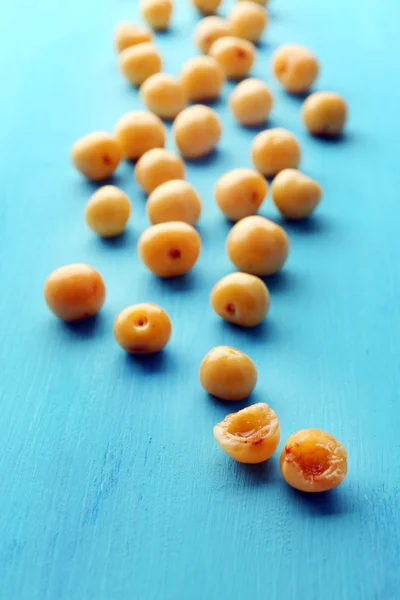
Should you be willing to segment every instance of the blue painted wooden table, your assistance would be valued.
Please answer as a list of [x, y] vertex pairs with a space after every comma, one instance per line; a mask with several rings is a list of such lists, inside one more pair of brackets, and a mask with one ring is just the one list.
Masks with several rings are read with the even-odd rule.
[[[304, 150], [303, 170], [323, 183], [326, 197], [317, 215], [307, 223], [288, 226], [292, 249], [287, 268], [269, 281], [273, 304], [267, 324], [255, 331], [238, 331], [220, 321], [207, 305], [210, 287], [232, 268], [223, 250], [228, 227], [215, 207], [212, 190], [217, 177], [230, 168], [250, 165], [249, 148], [254, 132], [241, 129], [232, 119], [225, 103], [233, 85], [227, 84], [219, 109], [225, 134], [215, 157], [188, 165], [187, 178], [200, 190], [205, 206], [199, 229], [205, 243], [200, 262], [186, 280], [159, 281], [137, 259], [136, 240], [147, 223], [144, 198], [133, 180], [131, 164], [120, 167], [116, 180], [133, 198], [133, 215], [127, 236], [109, 243], [96, 239], [84, 224], [83, 209], [93, 189], [69, 166], [69, 146], [80, 136], [95, 129], [111, 130], [122, 113], [140, 106], [138, 95], [118, 74], [111, 38], [117, 21], [137, 18], [137, 0], [36, 0], [4, 2], [0, 21], [2, 89], [1, 95], [0, 308], [1, 417], [0, 422], [0, 596], [2, 600], [191, 600], [252, 598], [258, 600], [400, 600], [399, 549], [399, 323], [400, 319], [399, 242], [399, 85], [398, 2], [294, 0], [271, 0], [271, 23], [252, 73], [269, 81], [277, 99], [270, 124], [287, 127], [299, 136]], [[211, 428], [233, 407], [211, 400], [198, 385], [198, 363], [210, 348], [221, 343], [237, 346], [255, 359], [261, 377], [252, 401], [268, 401], [281, 417], [282, 443], [295, 430], [311, 426], [331, 431], [349, 451], [349, 475], [342, 487], [328, 495], [310, 497], [294, 492], [281, 480], [277, 454], [268, 464], [250, 468], [233, 462], [215, 445]], [[338, 143], [325, 143], [306, 136], [299, 119], [300, 101], [285, 94], [270, 76], [269, 56], [283, 42], [303, 42], [316, 52], [324, 66], [317, 88], [339, 90], [349, 101], [351, 116], [346, 137]], [[101, 270], [108, 287], [108, 300], [99, 319], [75, 327], [62, 325], [47, 311], [42, 298], [42, 285], [50, 270], [69, 262], [87, 262]], [[154, 301], [167, 309], [174, 323], [173, 339], [166, 352], [149, 360], [130, 360], [116, 345], [111, 331], [116, 312], [137, 301]], [[156, 37], [169, 73], [178, 73], [183, 60], [195, 51], [190, 38], [198, 16], [185, 0], [178, 0], [172, 31]], [[279, 219], [269, 199], [261, 214]]]

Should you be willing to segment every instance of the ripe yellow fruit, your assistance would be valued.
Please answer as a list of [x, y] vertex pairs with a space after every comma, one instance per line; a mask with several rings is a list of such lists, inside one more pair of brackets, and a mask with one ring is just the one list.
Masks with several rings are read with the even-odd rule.
[[142, 0], [140, 5], [142, 16], [153, 29], [159, 31], [166, 30], [169, 26], [173, 11], [173, 5], [172, 0]]
[[287, 168], [292, 168], [296, 169], [299, 166], [301, 158], [301, 149], [297, 138], [290, 132], [281, 128], [274, 128], [260, 132], [254, 139], [251, 148], [251, 157], [256, 169], [262, 173], [265, 177], [273, 177], [280, 171]]
[[219, 178], [215, 187], [215, 198], [218, 205], [222, 212], [227, 218], [233, 221], [237, 221], [251, 215], [255, 215], [263, 202], [268, 190], [268, 184], [262, 175], [252, 169], [234, 169], [226, 173]]
[[253, 464], [266, 461], [272, 456], [278, 447], [280, 436], [279, 420], [275, 412], [266, 403], [257, 403], [235, 413], [229, 415], [214, 427], [214, 436], [217, 442], [228, 455], [239, 462]]
[[218, 205], [223, 214], [230, 220], [237, 221], [247, 216], [256, 214], [263, 202], [267, 193], [268, 185], [264, 177], [254, 170], [245, 168], [239, 168], [225, 173], [217, 182], [215, 189], [215, 198]]
[[254, 45], [249, 41], [232, 36], [226, 36], [216, 40], [212, 45], [210, 49], [210, 55], [216, 59], [228, 79], [239, 79], [247, 76], [253, 65], [256, 53]]
[[114, 172], [120, 163], [121, 157], [120, 147], [114, 137], [107, 133], [103, 132], [94, 132], [79, 139], [73, 146], [71, 152], [71, 159], [76, 169], [89, 179], [95, 181], [100, 181], [109, 178]]
[[202, 207], [199, 195], [191, 184], [182, 180], [171, 180], [157, 187], [149, 196], [146, 205], [147, 213], [149, 217], [150, 221], [153, 225], [171, 221], [182, 221], [194, 226], [200, 217]]
[[212, 290], [210, 298], [212, 307], [218, 315], [227, 321], [243, 327], [254, 327], [260, 324], [266, 318], [270, 305], [270, 295], [267, 287], [262, 280], [251, 274], [238, 272], [230, 274], [224, 277], [216, 284]]
[[238, 401], [248, 397], [255, 387], [257, 380], [257, 370], [253, 361], [244, 353], [234, 348], [227, 346], [218, 346], [209, 351], [201, 363], [199, 376], [201, 384], [207, 392], [221, 399], [229, 401]]
[[121, 22], [118, 26], [115, 32], [114, 39], [115, 46], [117, 51], [121, 52], [127, 48], [136, 45], [140, 43], [151, 42], [152, 38], [152, 32], [143, 27], [140, 27], [133, 23], [127, 22]]
[[217, 99], [220, 95], [221, 91], [226, 79], [223, 71], [217, 61], [213, 58], [209, 56], [198, 56], [188, 59], [184, 64], [181, 71], [181, 80], [186, 92], [189, 101], [196, 102]]
[[283, 228], [269, 220], [259, 216], [249, 216], [239, 221], [233, 226], [228, 235], [227, 242], [227, 252], [230, 259], [235, 266], [241, 271], [260, 276], [267, 276], [275, 273], [281, 269], [287, 258], [289, 251], [289, 240], [287, 235]]
[[138, 87], [148, 78], [152, 75], [162, 70], [162, 59], [160, 54], [156, 47], [151, 43], [141, 43], [134, 46], [131, 46], [122, 51], [119, 56], [119, 66], [122, 73], [131, 84]]
[[233, 35], [255, 43], [259, 40], [268, 23], [268, 14], [265, 9], [253, 2], [246, 0], [235, 5], [228, 16], [228, 22], [230, 25]]
[[201, 157], [210, 153], [215, 147], [220, 139], [222, 132], [222, 127], [218, 115], [214, 110], [207, 106], [201, 105], [195, 105], [187, 108], [180, 113], [175, 120], [173, 126], [173, 133], [175, 142], [180, 152], [185, 158], [192, 159]]
[[161, 351], [167, 344], [171, 336], [172, 328], [169, 317], [165, 310], [154, 304], [142, 303], [125, 308], [116, 318], [114, 324], [114, 336], [119, 345], [127, 352], [131, 354], [149, 354]]
[[212, 45], [216, 40], [225, 36], [229, 36], [231, 33], [230, 27], [227, 21], [217, 16], [207, 16], [199, 22], [195, 30], [195, 43], [203, 54], [208, 54], [209, 51]]
[[280, 82], [290, 93], [297, 94], [308, 92], [315, 81], [319, 73], [319, 64], [317, 59], [307, 48], [297, 45], [284, 45], [277, 49], [272, 58], [272, 66], [274, 74]]
[[138, 243], [138, 251], [140, 257], [149, 270], [160, 277], [166, 278], [180, 276], [185, 274], [191, 270], [195, 264], [200, 254], [201, 246], [201, 240], [199, 234], [191, 225], [181, 222], [167, 222], [151, 226], [145, 230], [140, 237]]
[[183, 84], [176, 78], [171, 75], [162, 73], [158, 73], [148, 78], [143, 84], [140, 89], [141, 98], [148, 109], [160, 117], [166, 119], [174, 119], [184, 108], [187, 102], [187, 96]]
[[249, 78], [241, 82], [236, 86], [231, 95], [229, 101], [229, 105], [232, 112], [236, 118], [242, 125], [249, 126], [259, 125], [267, 121], [273, 105], [273, 97], [267, 85], [259, 79]]
[[278, 174], [274, 179], [271, 186], [272, 198], [274, 203], [283, 216], [289, 219], [301, 219], [306, 217], [311, 214], [318, 205], [322, 196], [322, 188], [318, 183], [309, 177], [298, 171], [293, 169], [285, 169]]
[[124, 231], [130, 215], [131, 209], [131, 204], [127, 195], [120, 189], [111, 185], [100, 187], [92, 196], [87, 205], [85, 212], [85, 218], [88, 225], [94, 232], [103, 237], [111, 237], [119, 235]]
[[145, 192], [149, 194], [159, 186], [167, 181], [177, 179], [184, 179], [185, 175], [185, 164], [179, 156], [168, 150], [159, 148], [155, 148], [143, 154], [137, 163], [134, 172], [136, 180]]
[[304, 492], [321, 492], [330, 490], [336, 487], [345, 479], [347, 472], [347, 452], [341, 443], [336, 440], [333, 436], [318, 429], [305, 429], [298, 432], [289, 437], [281, 454], [280, 463], [281, 472], [286, 482], [293, 487]]
[[57, 269], [50, 274], [45, 283], [44, 290], [44, 294], [45, 300], [50, 310], [59, 318], [67, 322], [77, 321], [91, 317], [98, 313], [104, 303], [106, 290], [104, 282], [100, 274], [92, 267], [86, 264], [71, 264]]
[[223, 0], [192, 0], [192, 4], [203, 14], [206, 15], [212, 15], [216, 12], [220, 5], [222, 1]]
[[308, 97], [304, 102], [302, 112], [303, 121], [310, 133], [314, 135], [329, 136], [333, 137], [341, 134], [346, 123], [348, 110], [346, 102], [340, 95], [330, 92], [316, 92]]
[[124, 158], [132, 160], [136, 160], [148, 151], [154, 148], [163, 148], [166, 140], [166, 129], [160, 118], [150, 112], [144, 111], [131, 111], [120, 118], [115, 127], [115, 135]]

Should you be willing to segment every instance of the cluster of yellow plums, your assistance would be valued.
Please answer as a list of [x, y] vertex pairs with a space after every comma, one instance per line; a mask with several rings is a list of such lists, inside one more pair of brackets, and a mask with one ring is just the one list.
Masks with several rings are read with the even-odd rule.
[[[134, 85], [140, 87], [140, 96], [147, 109], [126, 114], [116, 123], [114, 133], [94, 132], [78, 140], [73, 146], [71, 156], [76, 169], [92, 181], [103, 181], [112, 175], [122, 159], [136, 160], [134, 177], [147, 196], [147, 212], [151, 225], [141, 235], [138, 242], [138, 255], [150, 271], [162, 278], [181, 276], [193, 269], [201, 252], [201, 238], [195, 226], [202, 212], [201, 198], [194, 187], [185, 180], [185, 159], [192, 160], [212, 153], [222, 135], [222, 126], [216, 111], [201, 103], [219, 97], [226, 79], [244, 79], [234, 89], [228, 102], [232, 113], [244, 127], [266, 123], [273, 106], [273, 96], [267, 85], [259, 79], [247, 78], [255, 59], [257, 42], [268, 24], [266, 0], [239, 0], [226, 19], [214, 15], [222, 0], [190, 0], [205, 16], [195, 28], [195, 43], [204, 55], [189, 59], [183, 66], [179, 78], [162, 73], [162, 57], [153, 42], [153, 32], [168, 28], [173, 11], [172, 0], [141, 0], [142, 15], [152, 29], [125, 22], [117, 27], [115, 38], [121, 72]], [[227, 237], [226, 248], [230, 260], [239, 271], [225, 276], [211, 289], [211, 306], [220, 317], [241, 327], [256, 327], [266, 318], [270, 304], [269, 290], [260, 277], [274, 274], [283, 267], [289, 252], [289, 238], [281, 226], [257, 214], [268, 193], [267, 177], [273, 177], [270, 194], [277, 208], [287, 219], [301, 219], [311, 214], [321, 200], [322, 190], [318, 183], [297, 170], [301, 160], [301, 147], [295, 136], [284, 128], [262, 130], [253, 140], [250, 154], [255, 169], [242, 168], [223, 173], [214, 186], [215, 201], [226, 218], [235, 222]], [[347, 453], [334, 437], [320, 430], [309, 429], [297, 432], [288, 439], [281, 456], [281, 471], [288, 484], [303, 491], [324, 491], [337, 486], [347, 474]], [[256, 463], [268, 460], [277, 449], [280, 436], [279, 420], [275, 412], [265, 403], [258, 403], [230, 415], [214, 427], [215, 439], [229, 455], [240, 462]], [[106, 288], [100, 273], [86, 263], [60, 267], [47, 278], [44, 291], [46, 302], [55, 315], [66, 322], [92, 317], [100, 310], [105, 300]], [[200, 367], [200, 382], [207, 392], [225, 401], [239, 401], [251, 395], [257, 381], [257, 368], [249, 357], [235, 348], [220, 345], [207, 354]], [[170, 339], [172, 327], [168, 314], [156, 304], [138, 304], [126, 308], [115, 318], [114, 338], [127, 353], [146, 354], [162, 351]], [[131, 211], [131, 202], [126, 193], [113, 185], [104, 185], [91, 196], [85, 211], [86, 222], [93, 231], [104, 237], [120, 235], [126, 227]], [[319, 74], [319, 62], [308, 49], [297, 45], [284, 45], [276, 51], [272, 60], [272, 71], [288, 93], [307, 93]], [[347, 117], [347, 105], [339, 95], [329, 92], [317, 92], [307, 96], [302, 109], [303, 122], [312, 135], [338, 136], [342, 131]], [[178, 153], [166, 150], [166, 129], [162, 119], [173, 120], [172, 133]]]

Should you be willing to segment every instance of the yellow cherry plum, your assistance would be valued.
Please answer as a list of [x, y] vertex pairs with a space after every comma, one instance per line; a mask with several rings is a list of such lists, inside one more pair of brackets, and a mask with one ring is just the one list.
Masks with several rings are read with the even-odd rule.
[[150, 221], [153, 225], [171, 221], [182, 221], [194, 226], [200, 217], [202, 207], [201, 200], [195, 188], [189, 183], [183, 180], [171, 180], [157, 187], [149, 196], [146, 205], [147, 213], [149, 217]]
[[229, 100], [229, 105], [232, 112], [238, 121], [245, 126], [254, 126], [263, 124], [267, 121], [273, 105], [273, 96], [267, 85], [259, 79], [252, 78], [248, 78], [238, 84], [233, 91]]
[[315, 81], [319, 73], [319, 65], [318, 61], [311, 51], [302, 46], [293, 44], [288, 44], [277, 49], [272, 58], [272, 66], [274, 74], [280, 82], [290, 93], [299, 94], [307, 92], [311, 87]]
[[187, 97], [185, 89], [180, 80], [170, 75], [163, 73], [157, 73], [148, 78], [143, 84], [140, 89], [140, 94], [143, 101], [147, 108], [153, 113], [164, 119], [170, 120], [175, 118], [184, 108], [187, 102]]
[[267, 287], [261, 279], [253, 275], [246, 273], [239, 272], [227, 275], [218, 281], [211, 291], [210, 299], [212, 307], [217, 314], [222, 318], [227, 321], [243, 327], [254, 327], [263, 322], [268, 313], [270, 305], [270, 295]]
[[222, 128], [220, 120], [216, 111], [205, 105], [194, 105], [187, 108], [180, 113], [175, 120], [173, 126], [173, 132], [175, 143], [184, 158], [192, 159], [199, 158], [212, 152], [221, 138]]
[[143, 232], [138, 241], [138, 249], [139, 255], [143, 262], [149, 270], [159, 277], [166, 278], [174, 277], [184, 275], [192, 269], [197, 261], [201, 250], [201, 240], [199, 235], [195, 228], [188, 224], [183, 222], [167, 222], [151, 226]]
[[210, 54], [218, 62], [228, 79], [240, 79], [246, 77], [251, 69], [255, 60], [256, 51], [254, 45], [249, 41], [233, 36], [226, 36], [215, 41], [210, 48]]
[[222, 1], [223, 0], [192, 0], [192, 3], [199, 11], [200, 12], [205, 15], [211, 15], [215, 14], [215, 13], [219, 7]]
[[169, 317], [165, 310], [155, 304], [145, 303], [140, 303], [126, 308], [121, 312], [117, 316], [114, 323], [114, 336], [119, 345], [127, 352], [131, 354], [149, 354], [160, 352], [167, 344], [171, 336], [172, 328]]
[[238, 401], [248, 397], [255, 387], [257, 380], [257, 370], [253, 361], [244, 353], [234, 348], [227, 346], [218, 346], [209, 351], [203, 360], [200, 367], [200, 382], [204, 389], [209, 393], [223, 400], [230, 401]]
[[170, 180], [180, 179], [184, 179], [185, 175], [185, 166], [183, 161], [178, 155], [168, 150], [159, 148], [155, 148], [143, 154], [137, 163], [134, 172], [137, 183], [141, 186], [145, 193], [149, 194], [155, 190], [158, 186]]
[[158, 50], [154, 44], [149, 42], [130, 46], [121, 52], [119, 56], [119, 67], [122, 73], [129, 82], [135, 86], [140, 87], [146, 79], [162, 70], [162, 58]]
[[180, 77], [189, 101], [194, 102], [199, 102], [213, 100], [219, 97], [226, 79], [223, 71], [217, 61], [212, 56], [197, 56], [188, 59], [184, 64], [181, 71]]
[[118, 121], [115, 127], [115, 135], [120, 147], [123, 156], [127, 159], [132, 160], [136, 160], [141, 157], [144, 153], [154, 148], [163, 148], [166, 141], [166, 129], [161, 119], [152, 113], [147, 111], [130, 111], [121, 117]]
[[346, 101], [338, 94], [331, 92], [316, 92], [308, 97], [303, 104], [302, 113], [303, 122], [310, 133], [316, 136], [323, 136], [334, 137], [339, 136], [342, 132], [346, 123], [348, 110]]
[[85, 264], [71, 264], [57, 269], [50, 274], [45, 283], [44, 290], [44, 294], [45, 300], [50, 310], [59, 318], [67, 322], [77, 321], [91, 317], [99, 312], [104, 303], [106, 291], [103, 279], [98, 271], [89, 265]]
[[279, 173], [273, 180], [271, 188], [273, 202], [284, 217], [288, 219], [302, 219], [310, 215], [318, 205], [322, 197], [322, 188], [315, 180], [294, 169], [285, 169]]
[[230, 259], [235, 266], [241, 271], [260, 276], [266, 276], [274, 274], [281, 269], [286, 261], [289, 251], [289, 239], [284, 229], [275, 223], [263, 217], [257, 215], [246, 217], [237, 222], [232, 228], [228, 235], [227, 242], [227, 252]]
[[89, 227], [96, 233], [102, 237], [111, 237], [118, 236], [124, 231], [130, 215], [131, 209], [131, 204], [127, 195], [120, 189], [111, 185], [100, 187], [93, 195], [92, 195], [86, 207], [85, 214], [85, 219]]
[[233, 35], [247, 40], [254, 43], [258, 42], [268, 23], [268, 14], [265, 9], [253, 2], [245, 0], [239, 3], [234, 6], [228, 16], [228, 22], [230, 25]]
[[229, 36], [231, 33], [230, 27], [226, 20], [217, 16], [207, 16], [199, 22], [195, 30], [195, 42], [197, 46], [203, 54], [208, 54], [213, 43], [217, 40], [225, 36]]
[[281, 128], [273, 128], [261, 132], [254, 138], [251, 149], [251, 156], [254, 166], [266, 177], [273, 177], [280, 171], [287, 168], [292, 168], [296, 169], [299, 166], [301, 158], [301, 150], [300, 145], [297, 139], [292, 133], [285, 129]]
[[278, 446], [280, 438], [280, 427], [278, 418], [274, 410], [264, 403], [258, 403], [226, 416], [224, 420], [214, 427], [214, 436], [217, 442], [226, 453], [238, 462], [254, 464], [266, 461], [273, 455]]
[[221, 176], [217, 182], [215, 189], [215, 199], [222, 213], [229, 219], [233, 221], [237, 221], [247, 216], [253, 215], [257, 213], [265, 198], [268, 188], [267, 182], [263, 176], [255, 170], [244, 168], [239, 168], [228, 172]]
[[152, 38], [152, 32], [144, 27], [140, 27], [133, 23], [129, 22], [123, 22], [118, 25], [114, 35], [114, 41], [117, 52], [121, 52], [127, 48], [142, 43], [151, 42]]
[[73, 146], [71, 152], [71, 159], [76, 169], [87, 178], [94, 181], [100, 181], [109, 178], [114, 172], [120, 163], [121, 157], [121, 152], [118, 144], [115, 138], [111, 135], [105, 132], [94, 132], [79, 139]]
[[152, 28], [157, 31], [162, 31], [167, 29], [170, 23], [173, 11], [173, 4], [172, 0], [141, 0], [140, 6], [142, 15], [143, 17]]
[[338, 486], [345, 479], [347, 472], [347, 453], [343, 445], [330, 434], [318, 429], [303, 429], [289, 437], [281, 454], [280, 463], [281, 472], [286, 482], [293, 487], [304, 492], [321, 492], [330, 490]]

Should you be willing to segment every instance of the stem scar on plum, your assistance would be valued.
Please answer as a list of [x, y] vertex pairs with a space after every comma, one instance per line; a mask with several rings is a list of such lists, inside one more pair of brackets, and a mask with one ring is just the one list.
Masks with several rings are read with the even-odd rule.
[[173, 248], [171, 249], [170, 249], [168, 253], [169, 255], [173, 260], [181, 258], [181, 252], [179, 249]]

